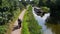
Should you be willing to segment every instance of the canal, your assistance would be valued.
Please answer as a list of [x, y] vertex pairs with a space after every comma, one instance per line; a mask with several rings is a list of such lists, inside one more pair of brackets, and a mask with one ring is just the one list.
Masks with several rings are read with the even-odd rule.
[[34, 10], [34, 6], [33, 9], [32, 8], [34, 16], [36, 20], [37, 20], [39, 25], [42, 26], [42, 34], [60, 34], [60, 25], [50, 24], [46, 24], [46, 20], [50, 15], [50, 13], [43, 14], [45, 15], [42, 17], [37, 15]]

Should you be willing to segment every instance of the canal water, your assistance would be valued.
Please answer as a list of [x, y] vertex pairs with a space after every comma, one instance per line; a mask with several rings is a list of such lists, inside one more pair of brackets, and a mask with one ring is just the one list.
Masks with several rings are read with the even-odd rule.
[[46, 20], [50, 15], [50, 13], [43, 14], [45, 15], [43, 17], [39, 16], [37, 14], [36, 15], [33, 7], [33, 10], [32, 8], [35, 19], [39, 22], [38, 23], [41, 27], [42, 25], [42, 34], [60, 34], [60, 25], [48, 24], [46, 24]]

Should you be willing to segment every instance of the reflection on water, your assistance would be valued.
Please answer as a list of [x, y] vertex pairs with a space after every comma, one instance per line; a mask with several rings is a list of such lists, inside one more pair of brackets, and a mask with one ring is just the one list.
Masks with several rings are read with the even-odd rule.
[[46, 28], [51, 28], [52, 32], [54, 32], [56, 34], [60, 34], [60, 25], [56, 25], [49, 24], [45, 25], [48, 27]]
[[60, 34], [60, 25], [56, 25], [50, 24], [45, 24], [46, 22], [44, 21], [48, 18], [46, 17], [49, 17], [50, 13], [47, 13], [42, 17], [35, 14], [34, 10], [33, 8], [33, 12], [34, 16], [38, 22], [40, 26], [41, 24], [42, 28], [43, 34]]

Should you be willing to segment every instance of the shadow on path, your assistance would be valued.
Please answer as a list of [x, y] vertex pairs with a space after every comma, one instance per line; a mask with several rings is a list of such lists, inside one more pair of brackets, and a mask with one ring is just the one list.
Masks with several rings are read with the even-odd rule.
[[18, 29], [20, 29], [19, 25], [13, 28], [15, 29], [11, 30], [14, 31]]

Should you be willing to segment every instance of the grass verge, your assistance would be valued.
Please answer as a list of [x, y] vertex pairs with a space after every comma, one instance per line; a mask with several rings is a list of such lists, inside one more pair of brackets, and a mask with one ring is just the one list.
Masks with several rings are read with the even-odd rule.
[[24, 16], [24, 18], [22, 24], [22, 34], [41, 34], [41, 26], [38, 25], [37, 21], [36, 21], [32, 12], [32, 6], [29, 6]]

